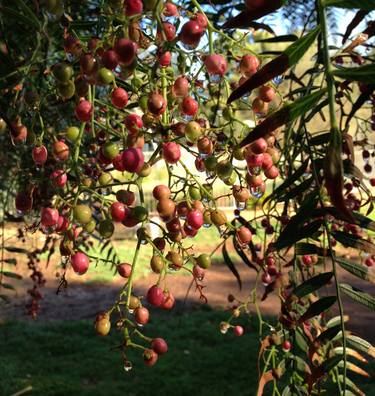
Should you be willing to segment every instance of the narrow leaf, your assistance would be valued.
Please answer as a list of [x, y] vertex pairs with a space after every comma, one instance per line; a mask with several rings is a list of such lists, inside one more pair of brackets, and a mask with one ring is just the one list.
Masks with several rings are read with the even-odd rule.
[[368, 13], [368, 11], [363, 10], [359, 10], [354, 17], [347, 27], [347, 28], [344, 35], [343, 34], [342, 43], [343, 45], [347, 40], [349, 37], [351, 33], [362, 21]]
[[2, 274], [7, 277], [17, 279], [22, 279], [22, 276], [18, 274], [8, 271], [0, 271], [0, 274]]
[[327, 7], [331, 6], [340, 8], [357, 9], [367, 10], [370, 11], [375, 9], [375, 0], [325, 0], [323, 4]]
[[329, 283], [332, 278], [333, 274], [333, 272], [325, 272], [327, 273], [322, 273], [311, 278], [307, 280], [293, 290], [292, 294], [299, 298], [302, 298], [316, 291], [325, 285]]
[[333, 75], [340, 78], [351, 81], [355, 81], [362, 82], [368, 84], [375, 84], [375, 63], [370, 63], [372, 64], [367, 64], [362, 66], [351, 68], [341, 68], [333, 72]]
[[311, 304], [304, 314], [300, 317], [299, 322], [299, 323], [303, 323], [307, 320], [319, 315], [327, 310], [333, 305], [335, 304], [336, 300], [336, 296], [330, 296], [326, 297], [323, 297], [315, 302]]
[[340, 289], [342, 292], [353, 300], [361, 304], [374, 311], [375, 311], [375, 298], [367, 293], [364, 292], [347, 284], [340, 284]]
[[322, 220], [316, 220], [301, 228], [296, 230], [293, 234], [288, 233], [288, 234], [281, 233], [278, 239], [273, 246], [274, 249], [279, 250], [292, 245], [302, 239], [308, 238], [313, 236], [320, 228], [322, 224]]
[[354, 235], [348, 234], [344, 232], [340, 231], [334, 231], [331, 233], [334, 238], [343, 245], [348, 247], [352, 247], [366, 252], [371, 254], [375, 254], [375, 245], [368, 241], [364, 239], [358, 237]]
[[258, 40], [254, 41], [257, 43], [264, 43], [291, 42], [298, 40], [298, 36], [294, 35], [295, 34], [292, 34], [288, 35], [282, 35], [274, 37]]
[[304, 114], [309, 109], [313, 107], [326, 93], [326, 89], [323, 89], [301, 98], [292, 103], [285, 106], [268, 117], [260, 124], [255, 127], [243, 140], [240, 144], [241, 147], [245, 146], [257, 139], [264, 136], [280, 127], [286, 123], [294, 121], [298, 117]]
[[242, 282], [239, 274], [227, 251], [226, 244], [225, 242], [222, 249], [222, 251], [223, 257], [226, 264], [237, 280], [240, 290], [242, 287]]
[[295, 65], [302, 57], [305, 54], [317, 37], [320, 31], [319, 26], [293, 43], [279, 56], [268, 63], [236, 89], [232, 92], [227, 101], [228, 104], [240, 98], [246, 94], [251, 93], [251, 91], [266, 83], [273, 78], [282, 74]]
[[[348, 378], [346, 377], [345, 379], [347, 387], [351, 389], [356, 392], [359, 396], [365, 396], [365, 392], [364, 394], [356, 385], [355, 383]], [[343, 375], [339, 375], [338, 378], [338, 379], [342, 384], [344, 381], [344, 377]]]
[[347, 337], [347, 343], [354, 348], [360, 351], [365, 353], [374, 358], [375, 358], [375, 347], [374, 347], [367, 341], [357, 336], [349, 334]]
[[336, 257], [336, 262], [344, 269], [359, 278], [375, 283], [375, 274], [371, 270], [370, 272], [368, 267], [357, 263], [351, 262], [340, 257]]
[[222, 28], [224, 29], [241, 28], [245, 28], [249, 27], [250, 22], [258, 19], [275, 11], [283, 5], [284, 1], [282, 0], [273, 0], [275, 1], [270, 1], [260, 7], [255, 8], [251, 9], [247, 9], [239, 13], [239, 14], [225, 22]]

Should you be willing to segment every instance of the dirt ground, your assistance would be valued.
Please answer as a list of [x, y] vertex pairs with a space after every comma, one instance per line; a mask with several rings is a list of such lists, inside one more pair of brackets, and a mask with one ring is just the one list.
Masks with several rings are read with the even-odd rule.
[[[41, 289], [44, 296], [40, 304], [40, 313], [36, 321], [93, 319], [98, 312], [109, 308], [114, 302], [123, 283], [118, 277], [112, 283], [85, 283], [84, 277], [74, 277], [66, 290], [56, 294], [58, 283], [52, 272], [48, 271], [49, 276], [46, 285]], [[242, 290], [239, 290], [237, 282], [233, 275], [224, 264], [217, 264], [207, 271], [204, 281], [204, 293], [211, 307], [224, 309], [228, 306], [227, 299], [228, 294], [233, 294], [239, 299], [246, 299], [255, 282], [255, 272], [244, 265], [238, 265], [238, 269], [243, 282]], [[373, 330], [373, 316], [372, 312], [344, 297], [345, 313], [351, 317], [346, 328], [374, 343], [375, 337]], [[175, 310], [189, 309], [199, 304], [199, 293], [192, 287], [185, 302], [185, 298], [191, 282], [191, 277], [177, 274], [168, 278], [168, 287], [173, 293], [177, 302]], [[23, 290], [18, 288], [16, 296], [12, 298], [11, 303], [0, 308], [0, 318], [5, 319], [32, 320], [26, 314], [25, 305], [28, 300], [26, 292], [27, 284]], [[266, 300], [260, 303], [260, 308], [263, 315], [278, 315], [280, 308], [279, 300], [275, 294], [270, 294]], [[374, 286], [363, 282], [340, 270], [340, 282], [347, 282], [368, 292], [374, 294]], [[137, 280], [135, 292], [140, 295], [144, 295], [148, 287], [156, 282], [158, 276], [153, 274]], [[258, 289], [259, 300], [263, 293], [263, 286]], [[331, 285], [325, 292], [329, 294], [334, 292]], [[250, 306], [251, 311], [255, 314], [255, 306]]]

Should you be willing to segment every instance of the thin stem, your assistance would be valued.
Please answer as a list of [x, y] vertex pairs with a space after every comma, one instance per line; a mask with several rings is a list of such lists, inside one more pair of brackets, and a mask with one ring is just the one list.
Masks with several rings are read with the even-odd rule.
[[[324, 7], [323, 0], [318, 0], [318, 11], [322, 33], [323, 47], [323, 57], [325, 69], [325, 73], [328, 91], [330, 120], [331, 126], [331, 140], [333, 144], [338, 145], [341, 149], [342, 143], [342, 137], [339, 131], [335, 110], [335, 83], [333, 78], [329, 53], [328, 35], [327, 24], [326, 11]], [[346, 391], [346, 375], [347, 367], [346, 344], [344, 312], [337, 272], [336, 260], [332, 248], [332, 244], [329, 237], [327, 220], [325, 218], [324, 224], [328, 237], [328, 243], [332, 264], [336, 291], [340, 316], [340, 322], [342, 334], [343, 354], [343, 385], [342, 394], [345, 395]]]

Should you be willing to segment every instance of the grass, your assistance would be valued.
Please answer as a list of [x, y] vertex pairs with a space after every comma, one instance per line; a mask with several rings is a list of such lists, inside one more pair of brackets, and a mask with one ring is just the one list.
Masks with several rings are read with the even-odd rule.
[[147, 334], [166, 337], [170, 350], [167, 355], [160, 358], [156, 366], [149, 368], [144, 366], [139, 352], [132, 351], [130, 358], [134, 366], [133, 370], [127, 373], [124, 371], [120, 353], [109, 349], [120, 339], [117, 334], [104, 338], [99, 338], [93, 333], [92, 323], [85, 321], [57, 322], [48, 324], [8, 322], [0, 327], [0, 337], [2, 341], [2, 352], [0, 356], [0, 370], [2, 377], [0, 384], [0, 394], [7, 396], [30, 385], [34, 388], [30, 395], [56, 396], [71, 395], [89, 396], [93, 394], [97, 396], [158, 395], [245, 395], [249, 394], [249, 386], [253, 387], [255, 382], [257, 344], [257, 337], [250, 330], [249, 323], [245, 324], [249, 332], [240, 338], [235, 338], [232, 334], [222, 335], [218, 329], [220, 321], [228, 317], [226, 313], [204, 309], [179, 315], [164, 314], [153, 317], [153, 321], [147, 328]]
[[[0, 326], [0, 338], [2, 342], [2, 352], [0, 356], [0, 395], [8, 396], [29, 386], [33, 387], [29, 395], [54, 396], [79, 395], [84, 396], [124, 396], [163, 395], [196, 396], [229, 395], [244, 396], [255, 394], [257, 379], [256, 363], [259, 345], [255, 324], [244, 319], [238, 320], [246, 329], [244, 336], [237, 338], [230, 332], [223, 336], [218, 329], [220, 321], [227, 319], [228, 313], [203, 308], [181, 314], [171, 313], [154, 314], [147, 328], [147, 336], [163, 336], [169, 343], [169, 352], [160, 358], [156, 366], [150, 368], [143, 365], [140, 353], [131, 349], [128, 358], [133, 362], [133, 370], [125, 373], [120, 352], [110, 349], [119, 342], [119, 334], [114, 331], [110, 337], [100, 338], [94, 334], [92, 323], [88, 321], [77, 321], [44, 323], [6, 322]], [[357, 377], [353, 379], [368, 396], [375, 396], [374, 381]], [[264, 396], [272, 395], [272, 386], [268, 384]], [[337, 389], [330, 389], [326, 395], [337, 395]], [[374, 363], [370, 363], [369, 367], [365, 367], [370, 373], [374, 371]]]
[[[188, 247], [193, 246], [194, 255], [203, 252], [210, 253], [220, 242], [220, 236], [218, 230], [214, 227], [200, 230], [200, 236], [193, 239], [187, 239], [183, 241], [183, 246]], [[110, 264], [100, 261], [96, 265], [90, 266], [89, 270], [85, 276], [85, 281], [90, 282], [112, 282], [115, 272], [115, 271]], [[132, 263], [134, 253], [136, 246], [136, 240], [136, 238], [119, 241], [114, 241], [113, 244], [122, 262]], [[136, 269], [136, 278], [145, 276], [151, 272], [149, 264], [153, 253], [151, 245], [144, 245], [141, 248]], [[100, 246], [97, 245], [89, 251], [89, 255], [97, 257], [105, 257], [105, 253], [100, 253]], [[219, 250], [216, 256], [221, 255], [221, 251]]]

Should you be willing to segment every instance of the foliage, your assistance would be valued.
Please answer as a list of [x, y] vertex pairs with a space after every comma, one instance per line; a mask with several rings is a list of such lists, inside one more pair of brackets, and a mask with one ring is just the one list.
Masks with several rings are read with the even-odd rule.
[[[1, 37], [0, 101], [2, 160], [1, 176], [3, 219], [0, 291], [11, 288], [5, 278], [18, 276], [6, 268], [14, 262], [4, 256], [5, 251], [18, 253], [5, 241], [5, 222], [23, 219], [28, 233], [40, 231], [47, 235], [44, 248], [35, 252], [19, 251], [28, 257], [33, 280], [31, 315], [37, 314], [43, 277], [35, 257], [58, 246], [63, 260], [60, 287], [66, 286], [70, 270], [83, 275], [94, 261], [106, 261], [126, 279], [116, 302], [96, 317], [95, 330], [104, 337], [114, 326], [123, 334], [118, 348], [125, 365], [131, 367], [129, 350], [142, 351], [145, 365], [154, 365], [162, 353], [140, 326], [148, 323], [148, 305], [171, 309], [174, 302], [171, 285], [175, 271], [188, 272], [201, 300], [205, 302], [203, 277], [211, 262], [211, 255], [198, 253], [181, 241], [197, 235], [201, 227], [216, 227], [221, 234], [223, 258], [241, 286], [241, 279], [228, 250], [229, 238], [242, 262], [257, 273], [257, 280], [246, 302], [229, 295], [231, 317], [219, 325], [222, 333], [244, 334], [239, 319], [254, 310], [257, 314], [261, 344], [258, 360], [258, 396], [272, 383], [274, 394], [320, 394], [334, 385], [336, 394], [361, 393], [347, 376], [349, 370], [368, 377], [367, 372], [348, 360], [360, 352], [374, 356], [373, 347], [347, 333], [342, 294], [374, 310], [374, 297], [339, 281], [337, 265], [366, 281], [374, 281], [364, 266], [374, 266], [375, 246], [371, 241], [373, 198], [368, 182], [356, 163], [355, 148], [360, 148], [365, 161], [364, 172], [371, 173], [371, 132], [374, 128], [374, 70], [372, 53], [359, 51], [362, 46], [371, 48], [371, 38], [375, 33], [373, 22], [358, 37], [351, 37], [353, 29], [375, 8], [374, 1], [322, 0], [306, 3], [309, 12], [301, 18], [302, 30], [293, 35], [276, 36], [269, 23], [277, 11], [286, 13], [296, 2], [285, 1], [238, 4], [185, 1], [175, 5], [158, 0], [91, 2], [48, 0], [39, 3], [19, 0], [1, 6]], [[149, 266], [160, 276], [144, 297], [134, 295], [135, 274], [143, 244], [150, 245], [154, 253]], [[359, 9], [352, 23], [337, 34], [348, 40], [340, 48], [331, 46], [328, 16], [334, 7]], [[136, 228], [137, 242], [131, 262], [123, 263], [111, 242], [115, 222], [118, 227]], [[168, 186], [156, 181], [153, 193], [161, 223], [155, 223], [145, 204], [144, 182], [161, 163], [168, 173]], [[265, 287], [262, 301], [271, 293], [279, 294], [281, 307], [278, 324], [271, 324], [261, 317], [257, 287], [261, 282]], [[218, 206], [219, 199], [213, 187], [219, 184], [227, 186], [228, 196], [233, 196], [237, 206], [232, 220]], [[271, 47], [276, 43], [287, 43], [283, 50], [254, 53], [256, 34], [248, 34], [247, 28], [268, 33], [258, 41]], [[357, 250], [363, 260], [354, 264], [338, 258], [334, 249], [337, 244]], [[272, 190], [253, 217], [240, 214], [253, 198], [261, 198], [266, 193], [266, 182]], [[100, 241], [104, 260], [90, 255], [93, 239]], [[325, 319], [331, 307], [337, 304], [339, 313], [333, 324]], [[150, 224], [160, 229], [161, 238], [151, 239]], [[328, 297], [323, 289], [332, 278], [334, 289]], [[147, 159], [142, 152], [148, 145], [153, 153]], [[262, 241], [256, 244], [253, 235]]]

